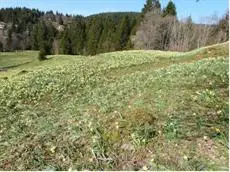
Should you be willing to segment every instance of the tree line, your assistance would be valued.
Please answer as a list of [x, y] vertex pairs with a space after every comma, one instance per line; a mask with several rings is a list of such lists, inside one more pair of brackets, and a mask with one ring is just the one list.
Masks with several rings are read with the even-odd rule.
[[141, 12], [141, 13], [130, 12], [110, 13], [103, 13], [86, 17], [64, 14], [52, 11], [42, 12], [36, 9], [20, 8], [4, 8], [0, 9], [0, 51], [27, 50], [39, 50], [42, 58], [48, 54], [60, 54], [83, 55], [94, 55], [100, 53], [131, 49], [151, 49], [164, 50], [187, 51], [203, 46], [228, 40], [228, 13], [220, 20], [214, 24], [195, 24], [190, 16], [184, 20], [178, 20], [177, 15], [176, 6], [171, 0], [164, 9], [158, 0], [147, 0]]
[[175, 4], [171, 0], [165, 8], [161, 8], [161, 3], [157, 0], [147, 0], [146, 4], [142, 11], [142, 19], [139, 25], [135, 35], [132, 39], [134, 44], [134, 49], [149, 49], [162, 50], [183, 51], [187, 51], [195, 49], [204, 46], [216, 43], [224, 42], [229, 39], [229, 13], [227, 12], [221, 20], [219, 20], [212, 16], [203, 21], [203, 22], [207, 24], [195, 24], [190, 16], [183, 20], [178, 20], [176, 8]]
[[122, 50], [131, 48], [131, 45], [129, 41], [129, 38], [136, 23], [137, 18], [138, 14], [136, 13], [105, 13], [101, 14], [92, 16], [84, 18], [80, 16], [75, 16], [72, 21], [60, 36], [60, 53], [65, 54], [81, 54], [92, 55], [105, 52]]
[[77, 55], [81, 54], [88, 55], [93, 55], [99, 53], [128, 49], [133, 48], [129, 38], [134, 29], [140, 13], [131, 12], [117, 13], [105, 13], [84, 17], [79, 15], [75, 16], [64, 15], [60, 13], [56, 13], [49, 11], [45, 13], [35, 9], [19, 8], [8, 8], [0, 10], [0, 20], [5, 25], [2, 30], [0, 22], [0, 50], [5, 51], [20, 50], [40, 50], [44, 54], [68, 54]]

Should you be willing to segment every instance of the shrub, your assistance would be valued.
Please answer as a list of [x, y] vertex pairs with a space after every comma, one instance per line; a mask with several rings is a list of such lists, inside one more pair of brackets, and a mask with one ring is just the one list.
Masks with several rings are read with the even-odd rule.
[[46, 55], [47, 55], [45, 51], [40, 51], [39, 54], [38, 58], [40, 62], [41, 61], [46, 60], [47, 59]]

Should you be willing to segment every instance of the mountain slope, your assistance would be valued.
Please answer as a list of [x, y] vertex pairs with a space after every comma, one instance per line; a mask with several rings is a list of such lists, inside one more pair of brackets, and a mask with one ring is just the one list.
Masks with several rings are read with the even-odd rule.
[[156, 170], [228, 170], [228, 55], [228, 42], [186, 53], [151, 51], [126, 51], [102, 54], [90, 57], [76, 56], [50, 56], [50, 60], [41, 63], [33, 62], [12, 69], [0, 74], [1, 79], [0, 92], [0, 137], [0, 170], [81, 170], [85, 169], [92, 170], [137, 170], [141, 169]]

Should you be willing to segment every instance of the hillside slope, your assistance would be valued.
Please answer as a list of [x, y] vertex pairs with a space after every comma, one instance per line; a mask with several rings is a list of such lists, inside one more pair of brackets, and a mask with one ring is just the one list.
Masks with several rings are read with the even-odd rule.
[[228, 113], [229, 109], [228, 94], [228, 42], [186, 53], [151, 51], [126, 51], [102, 54], [90, 57], [76, 56], [50, 56], [51, 59], [40, 63], [36, 61], [31, 62], [0, 73], [0, 170], [7, 170], [153, 170], [228, 170]]

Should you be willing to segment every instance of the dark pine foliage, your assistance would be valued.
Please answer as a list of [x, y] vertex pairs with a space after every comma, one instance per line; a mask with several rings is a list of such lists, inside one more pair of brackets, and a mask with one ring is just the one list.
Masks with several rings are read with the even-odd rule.
[[[132, 46], [130, 39], [130, 35], [135, 33], [136, 24], [140, 14], [131, 12], [117, 13], [103, 13], [86, 17], [80, 16], [74, 16], [64, 15], [60, 13], [53, 13], [53, 11], [43, 12], [36, 9], [20, 8], [2, 8], [0, 11], [0, 22], [6, 23], [7, 27], [6, 27], [8, 35], [6, 40], [0, 40], [2, 42], [6, 42], [2, 47], [6, 46], [8, 51], [17, 49], [11, 46], [13, 39], [19, 39], [22, 34], [26, 38], [28, 45], [24, 45], [21, 47], [30, 47], [26, 49], [39, 50], [47, 54], [51, 54], [54, 52], [58, 52], [64, 54], [71, 54], [78, 55], [82, 54], [87, 55], [94, 55], [94, 54], [112, 51], [128, 49]], [[58, 42], [58, 51], [53, 49], [54, 41]], [[23, 42], [24, 38], [17, 42]], [[60, 26], [64, 30], [60, 30]], [[19, 37], [15, 37], [16, 33]]]

